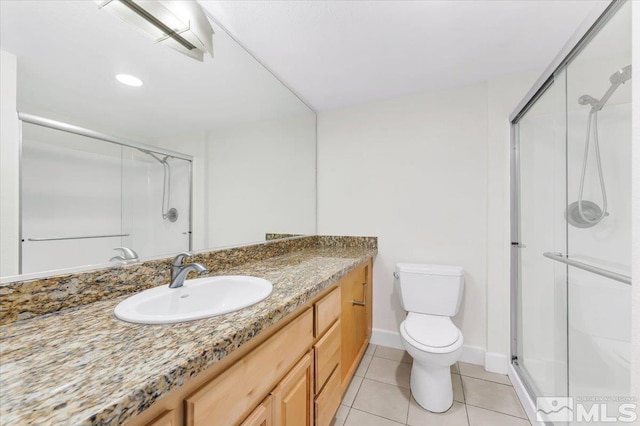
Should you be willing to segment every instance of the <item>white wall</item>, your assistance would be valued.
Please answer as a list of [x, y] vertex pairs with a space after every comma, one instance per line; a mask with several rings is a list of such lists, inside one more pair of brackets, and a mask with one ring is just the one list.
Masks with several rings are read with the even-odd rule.
[[464, 304], [457, 322], [462, 327], [466, 345], [477, 346], [487, 351], [486, 367], [493, 371], [506, 373], [510, 351], [510, 285], [509, 281], [510, 227], [509, 184], [510, 180], [510, 128], [508, 117], [539, 75], [536, 71], [500, 77], [487, 83], [439, 92], [378, 102], [347, 109], [320, 113], [318, 124], [318, 233], [374, 235], [379, 236], [379, 254], [375, 264], [375, 294], [374, 325], [376, 336], [391, 345], [404, 314], [394, 291], [392, 273], [396, 262], [403, 261], [458, 263], [467, 269], [467, 285]]
[[394, 288], [393, 272], [395, 263], [403, 261], [462, 265], [466, 272], [465, 294], [460, 312], [454, 320], [462, 329], [466, 345], [487, 347], [486, 277], [487, 271], [487, 135], [488, 116], [486, 84], [478, 84], [445, 91], [375, 102], [356, 107], [319, 113], [318, 121], [318, 233], [323, 234], [378, 235], [379, 252], [374, 269], [374, 327], [377, 338], [393, 338], [405, 314], [400, 306]]
[[218, 247], [263, 241], [266, 233], [315, 234], [315, 116], [310, 114], [287, 117], [282, 119], [250, 123], [239, 126], [214, 129], [208, 133], [208, 186], [209, 242], [211, 246]]
[[18, 274], [19, 260], [19, 192], [18, 188], [19, 176], [19, 123], [17, 117], [16, 97], [17, 89], [17, 62], [16, 55], [0, 50], [0, 194], [2, 194], [2, 201], [0, 205], [0, 276], [13, 275]]

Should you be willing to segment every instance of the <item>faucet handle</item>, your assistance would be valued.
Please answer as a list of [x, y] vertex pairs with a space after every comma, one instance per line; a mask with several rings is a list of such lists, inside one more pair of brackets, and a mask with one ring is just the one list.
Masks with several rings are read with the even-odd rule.
[[184, 262], [187, 257], [189, 257], [193, 256], [193, 253], [189, 252], [182, 252], [177, 255], [174, 258], [172, 262], [172, 266], [176, 267], [180, 267], [184, 265]]
[[117, 247], [113, 249], [116, 251], [121, 251], [123, 260], [138, 260], [138, 256], [137, 254], [134, 250], [127, 247]]

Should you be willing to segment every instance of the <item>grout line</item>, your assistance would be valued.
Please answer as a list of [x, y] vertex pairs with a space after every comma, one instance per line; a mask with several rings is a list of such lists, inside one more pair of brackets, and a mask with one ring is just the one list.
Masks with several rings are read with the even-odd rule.
[[475, 376], [468, 375], [459, 373], [453, 373], [456, 374], [460, 374], [461, 376], [468, 377], [472, 378], [489, 382], [493, 383], [500, 384], [507, 386], [513, 387], [513, 386], [509, 380], [509, 384], [504, 383], [489, 379], [479, 377]]
[[499, 411], [492, 409], [476, 405], [472, 404], [465, 404], [471, 406], [485, 410], [500, 414], [519, 419], [529, 421], [529, 419], [525, 417], [525, 418], [510, 414]]
[[405, 389], [410, 391], [410, 386], [408, 387], [401, 386], [397, 384], [394, 384], [385, 382], [367, 377], [362, 377], [364, 382], [364, 379], [378, 383], [384, 384], [397, 387], [401, 389]]
[[409, 405], [407, 410], [407, 414], [405, 424], [408, 426], [408, 422], [409, 412], [411, 408], [411, 402], [413, 398], [411, 388], [409, 391], [410, 395], [409, 396]]
[[[351, 409], [354, 410], [359, 411], [363, 413], [364, 413], [380, 418], [387, 420], [389, 420], [395, 423], [402, 425], [404, 423], [399, 422], [396, 420], [382, 416], [377, 414], [354, 408]], [[405, 424], [406, 426], [406, 423]]]
[[464, 375], [461, 374], [462, 377], [470, 378], [472, 379], [479, 380], [491, 383], [508, 387], [512, 388], [514, 387], [510, 384], [506, 384], [489, 380], [476, 377], [472, 376]]
[[[465, 388], [464, 383], [462, 380], [462, 374], [461, 377], [461, 385], [463, 396], [465, 411], [465, 412], [467, 419], [467, 424], [471, 426], [471, 422], [469, 417], [469, 413], [467, 407], [467, 399], [465, 393]], [[461, 373], [460, 367], [458, 363], [458, 371]]]
[[401, 364], [407, 364], [411, 365], [413, 363], [409, 361], [398, 360], [390, 358], [386, 358], [381, 356], [374, 355], [373, 357], [375, 358], [382, 359], [389, 361], [397, 362]]

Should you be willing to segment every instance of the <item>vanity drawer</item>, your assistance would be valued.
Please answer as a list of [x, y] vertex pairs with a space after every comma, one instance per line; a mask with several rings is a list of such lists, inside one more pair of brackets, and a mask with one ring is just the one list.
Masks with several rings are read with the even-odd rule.
[[314, 332], [314, 337], [317, 337], [323, 334], [326, 329], [340, 316], [341, 305], [340, 294], [340, 289], [338, 286], [326, 296], [314, 304], [315, 317]]
[[236, 424], [256, 406], [313, 344], [313, 311], [309, 309], [302, 314], [220, 375], [189, 396], [185, 401], [186, 426], [221, 425]]
[[341, 400], [340, 371], [338, 367], [331, 375], [321, 393], [316, 397], [314, 409], [315, 415], [315, 426], [329, 426], [331, 423], [339, 407]]
[[314, 346], [315, 352], [315, 391], [316, 395], [320, 391], [331, 374], [338, 365], [338, 372], [341, 354], [340, 350], [341, 338], [341, 332], [340, 320], [338, 320]]

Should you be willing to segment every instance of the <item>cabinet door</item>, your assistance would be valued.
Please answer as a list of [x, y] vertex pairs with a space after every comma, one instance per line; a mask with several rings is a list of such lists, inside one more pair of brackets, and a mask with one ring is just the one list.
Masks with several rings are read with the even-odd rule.
[[275, 426], [311, 426], [313, 417], [313, 365], [311, 352], [308, 352], [277, 386], [272, 393], [274, 404], [275, 422]]
[[269, 395], [248, 417], [240, 426], [273, 426], [273, 396]]
[[355, 372], [357, 363], [364, 352], [371, 334], [372, 293], [371, 284], [371, 263], [367, 264], [353, 271], [344, 278], [341, 284], [341, 325], [342, 329], [341, 344], [342, 384], [344, 389]]

